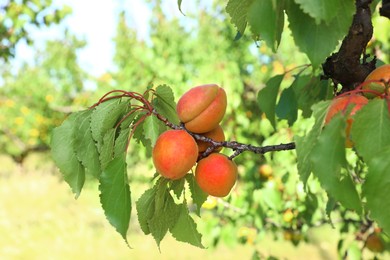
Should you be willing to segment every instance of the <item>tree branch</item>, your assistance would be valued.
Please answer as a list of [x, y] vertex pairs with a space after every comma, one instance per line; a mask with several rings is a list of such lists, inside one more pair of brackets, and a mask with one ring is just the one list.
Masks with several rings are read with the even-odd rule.
[[[372, 61], [366, 62], [368, 55], [365, 54], [365, 50], [368, 43], [372, 37], [373, 32], [373, 28], [371, 20], [371, 14], [370, 5], [373, 0], [356, 0], [355, 7], [356, 5], [356, 12], [353, 18], [352, 24], [347, 35], [343, 40], [340, 48], [338, 52], [333, 54], [326, 59], [325, 63], [322, 65], [325, 78], [330, 78], [336, 84], [334, 85], [341, 84], [343, 88], [341, 92], [345, 92], [354, 89], [359, 83], [363, 82], [369, 73], [374, 70], [376, 61], [375, 56]], [[362, 64], [360, 61], [361, 57], [363, 59]]]
[[390, 18], [390, 0], [382, 0], [382, 6], [379, 10], [380, 15], [388, 18], [389, 20]]
[[188, 132], [196, 140], [210, 143], [211, 145], [204, 153], [200, 155], [199, 160], [206, 157], [213, 152], [216, 148], [223, 147], [228, 148], [233, 150], [235, 152], [228, 158], [232, 159], [242, 153], [246, 151], [252, 152], [256, 154], [264, 154], [268, 152], [288, 150], [292, 150], [296, 147], [294, 142], [284, 144], [265, 146], [262, 147], [249, 144], [246, 144], [234, 141], [229, 141], [219, 142], [212, 139], [204, 136], [200, 134], [193, 133], [189, 131], [185, 128], [183, 124], [179, 126], [172, 123], [167, 119], [160, 114], [154, 109], [152, 113], [167, 126], [173, 129], [180, 130], [184, 130]]

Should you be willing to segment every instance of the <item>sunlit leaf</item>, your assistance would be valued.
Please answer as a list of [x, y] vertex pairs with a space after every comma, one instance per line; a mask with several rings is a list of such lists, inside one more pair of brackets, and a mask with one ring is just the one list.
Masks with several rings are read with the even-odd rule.
[[131, 213], [131, 203], [130, 188], [128, 182], [126, 163], [124, 155], [112, 160], [103, 171], [100, 178], [99, 191], [100, 189], [100, 201], [106, 217], [111, 225], [114, 226], [118, 233], [120, 233], [124, 240], [127, 242], [127, 230], [128, 230]]
[[335, 199], [348, 209], [352, 209], [361, 214], [361, 202], [355, 186], [350, 175], [341, 169], [347, 169], [347, 163], [345, 149], [346, 135], [345, 137], [346, 119], [340, 114], [333, 118], [324, 128], [319, 137], [315, 147], [313, 148], [311, 157], [313, 173], [319, 180], [323, 188]]
[[363, 191], [363, 195], [367, 199], [366, 206], [370, 213], [370, 217], [378, 223], [380, 227], [384, 228], [385, 233], [390, 233], [390, 195], [389, 191], [390, 183], [390, 162], [389, 158], [390, 152], [390, 147], [386, 147], [388, 148], [382, 150], [378, 150], [375, 158], [372, 158], [368, 164], [368, 173], [362, 187]]
[[381, 151], [385, 147], [390, 146], [390, 118], [387, 103], [385, 100], [379, 99], [372, 100], [355, 114], [351, 130], [351, 138], [357, 151], [367, 162], [373, 158], [378, 156], [378, 151]]
[[203, 248], [205, 247], [202, 244], [201, 238], [202, 238], [201, 234], [198, 232], [196, 223], [194, 221], [190, 215], [186, 204], [181, 204], [180, 207], [179, 216], [174, 226], [170, 230], [171, 233], [174, 238], [179, 241], [185, 242], [198, 247]]
[[277, 96], [279, 92], [280, 85], [284, 77], [284, 74], [280, 75], [277, 75], [268, 80], [265, 87], [258, 92], [257, 99], [258, 104], [262, 112], [264, 112], [274, 128], [275, 130], [276, 126], [275, 113], [276, 102]]
[[64, 180], [68, 183], [76, 197], [79, 196], [85, 181], [85, 171], [84, 167], [78, 159], [76, 153], [74, 143], [74, 131], [76, 127], [75, 123], [77, 118], [83, 112], [71, 114], [62, 124], [62, 125], [54, 129], [52, 133], [51, 146], [51, 150], [53, 159], [57, 166], [60, 170], [63, 176]]

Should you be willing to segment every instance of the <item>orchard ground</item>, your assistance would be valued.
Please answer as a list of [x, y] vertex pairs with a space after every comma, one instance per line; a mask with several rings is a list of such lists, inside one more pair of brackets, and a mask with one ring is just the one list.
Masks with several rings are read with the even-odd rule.
[[[25, 161], [23, 166], [17, 165], [8, 157], [0, 154], [0, 235], [0, 259], [7, 259], [179, 259], [250, 259], [256, 249], [264, 256], [272, 255], [281, 259], [302, 259], [310, 256], [310, 259], [337, 259], [336, 245], [338, 234], [328, 226], [312, 230], [309, 236], [309, 243], [304, 242], [295, 247], [290, 243], [281, 238], [275, 241], [271, 236], [265, 238], [255, 244], [221, 244], [215, 249], [200, 249], [177, 241], [170, 237], [162, 242], [160, 253], [152, 237], [143, 235], [139, 228], [134, 205], [133, 209], [128, 239], [133, 249], [129, 249], [118, 234], [109, 224], [105, 218], [99, 203], [97, 183], [92, 184], [84, 189], [79, 198], [75, 200], [70, 189], [65, 182], [61, 181], [60, 175], [46, 154], [31, 154]], [[132, 195], [134, 200], [140, 196], [140, 192], [145, 189], [146, 182], [138, 181], [132, 183]], [[149, 169], [138, 169], [134, 172], [152, 175]]]

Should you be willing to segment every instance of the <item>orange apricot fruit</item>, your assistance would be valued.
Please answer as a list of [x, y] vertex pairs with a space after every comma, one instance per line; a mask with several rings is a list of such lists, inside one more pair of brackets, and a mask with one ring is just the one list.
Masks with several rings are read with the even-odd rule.
[[[225, 137], [224, 132], [221, 126], [219, 124], [217, 127], [210, 131], [206, 133], [202, 134], [202, 135], [211, 139], [215, 141], [221, 142], [225, 141]], [[198, 140], [197, 139], [198, 149], [199, 153], [202, 153], [208, 149], [211, 145], [210, 143]], [[219, 152], [222, 148], [223, 147], [219, 147], [215, 149], [214, 152]]]
[[206, 133], [216, 128], [221, 121], [226, 111], [227, 101], [226, 92], [216, 84], [208, 84], [195, 87], [186, 92], [178, 101], [176, 109], [180, 121], [184, 123], [186, 128], [190, 131], [196, 133]]
[[[350, 94], [352, 95], [348, 95], [340, 97], [336, 97], [331, 103], [328, 109], [325, 119], [325, 124], [328, 124], [335, 115], [339, 113], [345, 113], [349, 110], [349, 114], [347, 115], [346, 138], [346, 147], [349, 148], [353, 147], [353, 143], [350, 137], [350, 132], [352, 125], [353, 121], [353, 117], [357, 111], [361, 109], [365, 105], [368, 103], [368, 99], [363, 96], [355, 94]], [[349, 105], [353, 106], [352, 109], [348, 109]]]
[[[379, 67], [378, 67], [374, 70], [366, 77], [365, 82], [374, 81], [379, 81], [377, 82], [372, 82], [368, 84], [363, 85], [362, 89], [369, 89], [378, 92], [378, 94], [383, 94], [385, 91], [386, 85], [384, 84], [390, 84], [390, 64], [386, 64]], [[373, 98], [377, 96], [376, 94], [367, 92], [364, 92], [364, 95], [368, 98]]]
[[209, 195], [217, 197], [224, 197], [228, 195], [236, 182], [237, 178], [237, 168], [236, 164], [225, 155], [217, 153], [212, 153], [207, 157], [200, 160], [197, 165], [195, 172], [195, 179], [200, 188]]
[[184, 177], [195, 164], [198, 156], [198, 147], [196, 141], [189, 133], [184, 130], [168, 130], [161, 134], [158, 138], [153, 148], [152, 155], [154, 165], [158, 173], [166, 178], [175, 180]]

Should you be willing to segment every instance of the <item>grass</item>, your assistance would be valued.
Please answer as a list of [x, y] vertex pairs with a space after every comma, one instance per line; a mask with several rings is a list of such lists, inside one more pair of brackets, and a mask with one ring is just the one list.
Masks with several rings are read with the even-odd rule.
[[[107, 222], [100, 206], [96, 184], [90, 185], [84, 189], [80, 197], [76, 201], [66, 183], [62, 182], [52, 163], [47, 158], [40, 155], [34, 155], [26, 160], [23, 168], [15, 164], [7, 157], [0, 157], [0, 219], [0, 259], [169, 259], [250, 259], [256, 248], [264, 255], [273, 255], [285, 259], [300, 259], [309, 257], [311, 259], [337, 259], [335, 241], [332, 237], [333, 233], [329, 228], [315, 233], [311, 236], [314, 244], [302, 243], [296, 247], [285, 241], [275, 241], [271, 238], [264, 239], [260, 244], [252, 245], [239, 245], [231, 247], [224, 245], [219, 246], [215, 249], [199, 249], [184, 243], [178, 242], [171, 237], [164, 239], [161, 244], [161, 253], [158, 249], [152, 237], [143, 235], [138, 226], [134, 210], [128, 239], [133, 249], [129, 249], [123, 240]], [[324, 240], [324, 233], [330, 239]], [[139, 197], [135, 191], [134, 198]]]

